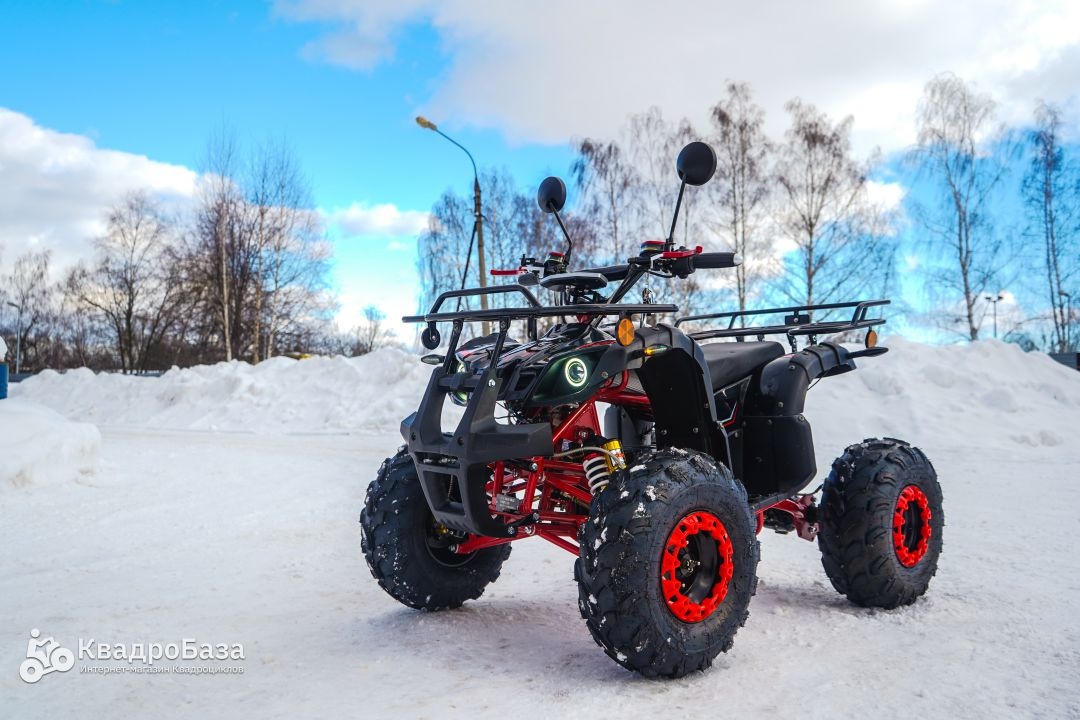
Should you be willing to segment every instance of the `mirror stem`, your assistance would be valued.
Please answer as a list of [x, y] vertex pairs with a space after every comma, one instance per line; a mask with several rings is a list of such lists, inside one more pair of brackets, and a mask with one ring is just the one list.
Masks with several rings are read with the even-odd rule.
[[552, 208], [552, 212], [554, 215], [562, 232], [568, 243], [568, 247], [564, 261], [565, 265], [569, 268], [569, 266], [573, 248], [573, 243], [567, 230], [561, 218], [560, 213]]
[[684, 180], [681, 184], [670, 229], [669, 235], [666, 242], [665, 249], [667, 251], [674, 249], [674, 234], [676, 229], [686, 184]]

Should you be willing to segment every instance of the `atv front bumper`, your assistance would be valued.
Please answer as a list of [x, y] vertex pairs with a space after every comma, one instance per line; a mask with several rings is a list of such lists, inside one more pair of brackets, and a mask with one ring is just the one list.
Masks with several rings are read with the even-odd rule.
[[[423, 399], [417, 411], [402, 421], [400, 429], [416, 468], [428, 504], [437, 522], [453, 530], [477, 535], [503, 538], [513, 536], [515, 529], [491, 514], [486, 488], [491, 476], [490, 464], [500, 460], [550, 455], [553, 451], [552, 431], [549, 423], [506, 425], [496, 423], [493, 411], [503, 383], [490, 367], [482, 374], [449, 373], [445, 367], [437, 367], [433, 372]], [[469, 390], [469, 401], [454, 433], [443, 433], [441, 415], [448, 393]]]

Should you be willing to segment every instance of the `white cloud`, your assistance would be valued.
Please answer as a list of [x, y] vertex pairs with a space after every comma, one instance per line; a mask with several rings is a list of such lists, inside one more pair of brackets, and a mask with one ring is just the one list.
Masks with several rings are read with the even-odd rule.
[[425, 0], [397, 0], [393, 2], [357, 3], [355, 10], [343, 16], [343, 4], [334, 0], [278, 0], [275, 4], [276, 13], [291, 20], [323, 23], [342, 21], [342, 27], [304, 46], [301, 54], [311, 59], [323, 60], [357, 70], [369, 70], [382, 61], [393, 57], [395, 53], [393, 33], [395, 29], [421, 12], [426, 4]]
[[[751, 82], [768, 113], [770, 131], [778, 135], [784, 128], [783, 103], [797, 94], [835, 116], [855, 114], [856, 147], [863, 152], [878, 144], [886, 151], [902, 149], [914, 140], [914, 112], [924, 82], [937, 73], [950, 70], [988, 90], [1002, 105], [1002, 118], [1014, 122], [1030, 119], [1032, 101], [1037, 97], [1064, 102], [1074, 96], [1076, 60], [1080, 59], [1080, 4], [1072, 0], [959, 0], [943, 4], [919, 0], [824, 0], [807, 4], [702, 0], [677, 4], [647, 2], [597, 3], [557, 0], [541, 3], [510, 3], [488, 0], [278, 0], [277, 14], [293, 20], [331, 23], [337, 28], [307, 48], [306, 54], [350, 67], [369, 69], [394, 56], [394, 38], [411, 24], [428, 22], [439, 35], [448, 64], [427, 104], [419, 109], [444, 122], [498, 128], [511, 140], [561, 143], [571, 136], [614, 137], [628, 114], [657, 104], [670, 117], [686, 116], [704, 127], [708, 107], [721, 96], [726, 78]], [[1073, 104], [1070, 119], [1080, 127], [1080, 115]]]
[[104, 232], [104, 215], [108, 207], [133, 190], [148, 190], [170, 203], [187, 202], [195, 193], [197, 174], [188, 168], [154, 161], [144, 156], [99, 148], [86, 136], [62, 133], [38, 126], [30, 117], [0, 107], [0, 246], [4, 250], [0, 262], [8, 269], [17, 256], [28, 250], [53, 250], [54, 269], [61, 269], [90, 254], [93, 238]]
[[384, 204], [370, 205], [366, 203], [353, 203], [345, 208], [338, 208], [324, 213], [328, 224], [336, 228], [345, 236], [378, 235], [396, 237], [408, 237], [417, 235], [428, 227], [429, 214], [423, 211], [401, 210], [392, 204]]
[[870, 179], [866, 183], [866, 191], [869, 201], [885, 212], [901, 211], [903, 200], [906, 194], [906, 188], [898, 182], [885, 182]]

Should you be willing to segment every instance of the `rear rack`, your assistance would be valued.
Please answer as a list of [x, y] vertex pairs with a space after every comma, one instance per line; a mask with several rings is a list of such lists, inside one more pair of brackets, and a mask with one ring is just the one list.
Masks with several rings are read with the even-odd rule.
[[[731, 337], [742, 343], [747, 337], [756, 337], [761, 340], [770, 335], [786, 335], [794, 351], [796, 347], [796, 337], [808, 336], [811, 344], [816, 343], [817, 336], [877, 326], [887, 322], [884, 318], [866, 318], [869, 308], [890, 304], [891, 300], [877, 299], [851, 302], [793, 306], [789, 307], [693, 315], [679, 318], [675, 322], [676, 326], [692, 321], [729, 319], [727, 327], [687, 333], [696, 340]], [[753, 316], [773, 315], [785, 314], [784, 322], [780, 324], [735, 327], [736, 320]], [[813, 322], [812, 315], [815, 311], [839, 310], [853, 308], [851, 319]]]

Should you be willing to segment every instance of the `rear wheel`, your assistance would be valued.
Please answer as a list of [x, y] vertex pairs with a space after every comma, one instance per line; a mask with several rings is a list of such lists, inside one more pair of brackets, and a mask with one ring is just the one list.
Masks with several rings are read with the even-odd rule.
[[716, 656], [732, 647], [734, 635], [747, 619], [749, 601], [755, 591], [758, 553], [754, 522], [745, 491], [727, 469], [706, 455], [667, 448], [639, 460], [640, 465], [617, 476], [594, 500], [580, 536], [580, 556], [574, 569], [579, 585], [579, 608], [591, 634], [606, 653], [622, 666], [647, 676], [678, 677], [709, 667]]
[[835, 589], [858, 606], [888, 608], [909, 604], [925, 593], [936, 570], [942, 547], [943, 512], [941, 491], [934, 468], [921, 450], [903, 441], [888, 438], [868, 440], [850, 447], [833, 463], [832, 471], [825, 483], [821, 502], [819, 543], [824, 568]]
[[386, 592], [403, 604], [418, 609], [435, 610], [460, 607], [466, 600], [478, 598], [487, 586], [498, 578], [502, 564], [510, 554], [510, 544], [505, 544], [462, 555], [454, 552], [449, 547], [458, 539], [444, 527], [436, 523], [428, 507], [412, 459], [403, 448], [397, 455], [384, 461], [376, 479], [369, 485], [365, 506], [361, 514], [363, 552], [371, 573]]

